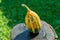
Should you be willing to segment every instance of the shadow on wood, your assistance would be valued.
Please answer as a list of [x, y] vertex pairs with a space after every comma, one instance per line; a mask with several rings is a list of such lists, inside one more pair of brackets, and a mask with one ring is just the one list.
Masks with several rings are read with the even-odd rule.
[[29, 40], [37, 36], [38, 34], [39, 33], [34, 34], [30, 32], [27, 30], [26, 31], [16, 36], [14, 40]]

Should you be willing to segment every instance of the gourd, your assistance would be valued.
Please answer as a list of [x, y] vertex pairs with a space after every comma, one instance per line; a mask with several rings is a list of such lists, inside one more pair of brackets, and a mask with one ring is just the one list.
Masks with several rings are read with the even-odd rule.
[[37, 14], [37, 13], [29, 9], [28, 6], [27, 6], [24, 4], [21, 5], [25, 7], [26, 7], [27, 11], [28, 10], [25, 18], [25, 22], [26, 26], [30, 32], [35, 33], [37, 33], [41, 30], [42, 26], [40, 18]]

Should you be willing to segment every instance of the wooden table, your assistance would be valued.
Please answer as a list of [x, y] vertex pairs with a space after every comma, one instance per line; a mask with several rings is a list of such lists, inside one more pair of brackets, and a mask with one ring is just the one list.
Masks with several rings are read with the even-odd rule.
[[52, 26], [45, 22], [46, 21], [41, 21], [43, 26], [42, 27], [42, 28], [39, 33], [35, 34], [34, 34], [30, 32], [29, 32], [24, 23], [17, 24], [16, 26], [13, 26], [15, 27], [11, 30], [11, 34], [10, 37], [11, 35], [11, 40], [57, 40], [58, 38], [57, 34], [56, 33], [52, 27]]

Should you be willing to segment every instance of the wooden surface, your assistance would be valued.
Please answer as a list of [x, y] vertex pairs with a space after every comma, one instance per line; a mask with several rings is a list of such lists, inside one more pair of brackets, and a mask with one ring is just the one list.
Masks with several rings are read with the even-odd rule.
[[29, 32], [24, 23], [21, 23], [15, 26], [14, 27], [11, 32], [11, 40], [57, 40], [58, 38], [58, 37], [51, 25], [47, 24], [46, 22], [42, 21], [42, 25], [43, 25], [41, 30], [40, 30], [39, 34], [33, 34]]

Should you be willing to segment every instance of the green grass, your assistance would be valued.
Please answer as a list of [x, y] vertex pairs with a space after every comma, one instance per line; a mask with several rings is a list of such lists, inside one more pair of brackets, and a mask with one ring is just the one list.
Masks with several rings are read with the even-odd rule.
[[60, 40], [60, 1], [58, 0], [0, 0], [0, 5], [1, 3], [0, 8], [0, 40], [10, 40], [10, 32], [14, 25], [24, 22], [24, 18], [26, 14], [27, 10], [28, 9], [26, 9], [20, 5], [23, 3], [26, 4], [30, 9], [34, 11], [40, 16], [41, 20], [43, 20], [52, 25], [58, 35], [59, 39], [57, 40]]
[[0, 4], [2, 1], [3, 0], [0, 0]]

